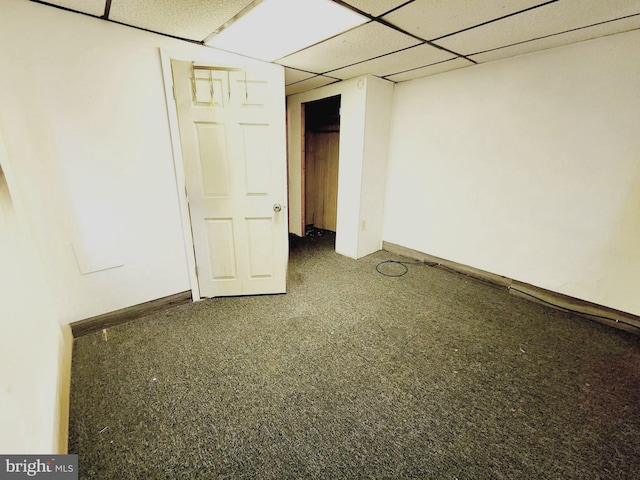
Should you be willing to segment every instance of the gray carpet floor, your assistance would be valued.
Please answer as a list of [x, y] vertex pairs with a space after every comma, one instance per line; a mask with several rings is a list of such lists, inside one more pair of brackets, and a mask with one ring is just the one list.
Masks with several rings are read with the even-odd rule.
[[[72, 371], [70, 452], [79, 454], [80, 478], [110, 479], [640, 479], [640, 337], [510, 295], [507, 290], [431, 266], [410, 265], [405, 276], [388, 277], [376, 272], [376, 264], [396, 256], [381, 251], [357, 261], [335, 254], [331, 233], [319, 232], [304, 239], [292, 239], [287, 295], [221, 298], [184, 305], [75, 339]], [[384, 264], [387, 273], [400, 272], [397, 265]]]

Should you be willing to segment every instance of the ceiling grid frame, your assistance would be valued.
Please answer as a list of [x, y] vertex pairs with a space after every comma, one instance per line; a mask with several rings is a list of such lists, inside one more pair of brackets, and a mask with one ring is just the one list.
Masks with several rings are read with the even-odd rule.
[[[284, 66], [287, 94], [307, 87], [311, 88], [365, 74], [369, 74], [395, 82], [404, 81], [528, 53], [627, 31], [640, 29], [640, 0], [516, 0], [509, 2], [502, 0], [485, 0], [481, 9], [469, 8], [467, 0], [330, 0], [370, 19], [365, 23], [272, 62]], [[46, 7], [55, 8], [188, 42], [203, 45], [205, 39], [256, 1], [254, 0], [85, 0], [28, 0]]]

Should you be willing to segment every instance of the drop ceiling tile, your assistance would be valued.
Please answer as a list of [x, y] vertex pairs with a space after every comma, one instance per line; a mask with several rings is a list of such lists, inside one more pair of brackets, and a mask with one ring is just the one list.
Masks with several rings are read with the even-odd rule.
[[417, 67], [430, 65], [450, 59], [455, 58], [451, 53], [438, 49], [427, 44], [417, 46], [348, 67], [332, 71], [330, 75], [343, 79], [351, 78], [365, 74], [370, 74], [379, 76], [383, 76], [405, 71]]
[[47, 0], [47, 3], [67, 8], [76, 11], [89, 14], [95, 16], [103, 16], [105, 11], [106, 0]]
[[179, 37], [200, 41], [229, 20], [253, 1], [250, 0], [112, 0], [109, 18], [115, 21]]
[[462, 54], [473, 54], [517, 43], [567, 31], [626, 16], [640, 13], [640, 0], [562, 0], [545, 6], [489, 24], [466, 31], [437, 41], [438, 44]]
[[276, 63], [286, 66], [319, 73], [323, 73], [408, 47], [419, 44], [420, 42], [404, 34], [375, 22], [371, 22], [325, 41], [278, 60]]
[[383, 17], [383, 19], [419, 37], [429, 40], [453, 33], [507, 15], [544, 3], [546, 0], [484, 0], [480, 2], [469, 2], [469, 0], [417, 0]]
[[321, 76], [315, 76], [315, 77], [296, 83], [289, 85], [285, 87], [285, 92], [286, 96], [298, 93], [304, 92], [340, 81], [329, 77]]
[[292, 84], [316, 76], [315, 74], [294, 69], [290, 68], [285, 68], [285, 85]]
[[455, 58], [453, 59], [432, 65], [385, 77], [387, 79], [396, 82], [406, 81], [433, 75], [473, 65], [473, 63], [467, 60], [460, 58]]
[[348, 0], [345, 2], [359, 9], [364, 12], [376, 17], [397, 7], [407, 2], [407, 0]]
[[590, 27], [564, 33], [502, 48], [471, 56], [474, 61], [481, 63], [528, 53], [569, 44], [621, 32], [640, 28], [640, 15], [631, 17]]

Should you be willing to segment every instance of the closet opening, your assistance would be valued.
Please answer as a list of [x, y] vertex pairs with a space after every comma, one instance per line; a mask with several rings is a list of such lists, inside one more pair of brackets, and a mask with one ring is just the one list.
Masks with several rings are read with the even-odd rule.
[[340, 139], [340, 95], [302, 104], [303, 109], [304, 139], [302, 152], [303, 156], [303, 169], [304, 203], [303, 210], [305, 230], [304, 235], [320, 235], [324, 232], [336, 232], [337, 224], [338, 178], [339, 149]]

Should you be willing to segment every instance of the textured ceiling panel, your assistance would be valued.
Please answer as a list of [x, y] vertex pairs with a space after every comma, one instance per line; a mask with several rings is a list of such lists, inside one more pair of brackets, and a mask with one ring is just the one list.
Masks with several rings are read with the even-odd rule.
[[[296, 93], [364, 74], [371, 74], [397, 81], [405, 81], [471, 65], [466, 59], [452, 58], [456, 53], [468, 56], [477, 62], [483, 63], [640, 28], [640, 0], [484, 0], [475, 2], [468, 0], [347, 0], [343, 2], [376, 17], [390, 11], [380, 22], [373, 21], [276, 61], [285, 67], [286, 94]], [[201, 41], [248, 6], [254, 0], [110, 0], [110, 20], [186, 39]], [[45, 0], [50, 4], [101, 17], [109, 0]], [[424, 44], [410, 35], [433, 41], [454, 53], [449, 53]], [[273, 33], [289, 39], [293, 34], [291, 29], [286, 28]], [[261, 38], [254, 36], [250, 40], [260, 42]], [[395, 28], [405, 29], [409, 34], [402, 33]]]
[[252, 2], [251, 0], [112, 0], [109, 18], [115, 21], [183, 38], [201, 41], [216, 29], [225, 23]]
[[441, 73], [473, 65], [470, 61], [460, 58], [455, 58], [455, 59], [443, 62], [425, 67], [416, 69], [402, 73], [385, 77], [389, 80], [396, 82], [406, 81]]
[[307, 91], [324, 86], [329, 84], [334, 83], [338, 80], [332, 78], [320, 76], [317, 76], [310, 79], [306, 80], [290, 85], [285, 88], [285, 94], [288, 95], [293, 95], [293, 94]]
[[347, 3], [359, 9], [364, 12], [376, 17], [385, 13], [407, 2], [407, 0], [346, 0]]
[[471, 56], [470, 58], [479, 63], [483, 63], [523, 54], [569, 44], [581, 41], [600, 37], [611, 34], [640, 28], [640, 15], [635, 16], [582, 29], [576, 30], [553, 36], [527, 42]]
[[315, 76], [315, 74], [289, 68], [285, 68], [285, 85], [287, 85], [307, 79]]
[[47, 0], [47, 3], [71, 9], [72, 10], [96, 16], [103, 16], [105, 11], [106, 0]]
[[408, 36], [375, 22], [371, 22], [332, 38], [326, 41], [278, 60], [276, 63], [304, 70], [323, 73], [395, 51], [421, 43]]
[[480, 2], [470, 2], [466, 0], [416, 0], [416, 1], [382, 18], [408, 32], [428, 40], [436, 38], [532, 7], [544, 3], [546, 0], [484, 0]]
[[383, 76], [405, 71], [420, 66], [426, 66], [446, 60], [454, 58], [454, 55], [426, 44], [424, 44], [385, 56], [331, 72], [331, 75], [343, 79], [347, 79], [366, 74], [371, 74], [379, 76]]
[[[462, 54], [473, 54], [573, 29], [587, 26], [600, 22], [640, 13], [640, 0], [564, 0], [499, 21], [466, 31], [437, 41], [438, 44]], [[622, 23], [619, 28], [624, 28]]]

